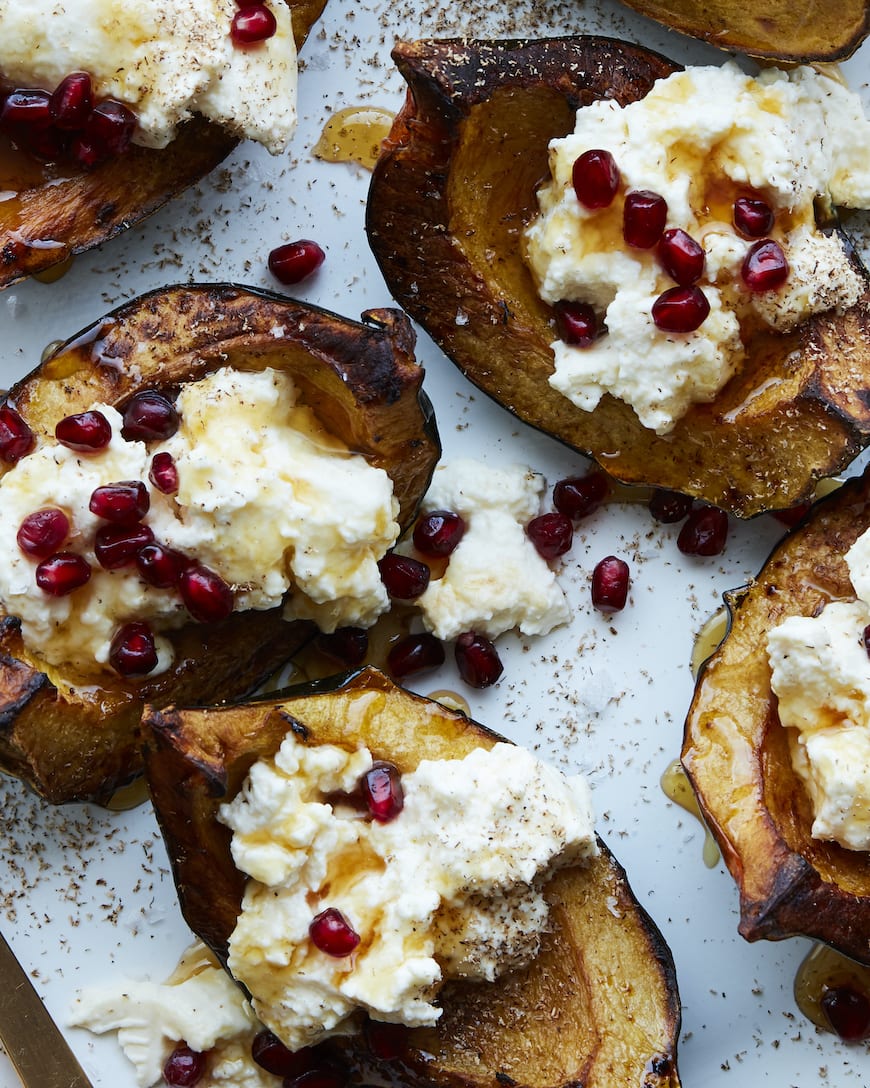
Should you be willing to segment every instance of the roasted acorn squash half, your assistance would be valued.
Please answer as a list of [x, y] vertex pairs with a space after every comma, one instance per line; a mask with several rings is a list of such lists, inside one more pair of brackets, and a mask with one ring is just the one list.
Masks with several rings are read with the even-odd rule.
[[816, 840], [811, 835], [813, 812], [804, 785], [792, 768], [785, 728], [780, 723], [771, 686], [766, 644], [768, 632], [790, 615], [814, 615], [831, 600], [855, 598], [843, 554], [870, 524], [870, 472], [820, 501], [806, 520], [777, 546], [755, 580], [746, 588], [726, 595], [730, 622], [727, 635], [700, 674], [686, 724], [682, 760], [706, 820], [740, 892], [740, 933], [750, 941], [803, 935], [823, 941], [856, 960], [870, 964], [870, 868], [866, 853], [847, 850], [835, 843]]
[[[36, 370], [13, 386], [6, 399], [35, 430], [53, 432], [56, 421], [101, 401], [121, 408], [138, 390], [155, 388], [170, 393], [220, 366], [289, 371], [306, 403], [329, 432], [389, 474], [401, 507], [400, 524], [410, 524], [441, 452], [430, 406], [421, 392], [422, 371], [413, 358], [414, 335], [406, 316], [395, 310], [371, 311], [358, 323], [284, 297], [229, 285], [195, 285], [164, 288], [125, 304], [58, 348]], [[297, 651], [314, 634], [311, 623], [285, 622], [277, 610], [238, 612], [215, 624], [190, 624], [171, 634], [176, 662], [163, 674], [139, 680], [110, 676], [101, 684], [43, 664], [22, 640], [20, 621], [0, 611], [0, 768], [25, 780], [50, 802], [104, 798], [142, 769], [138, 729], [143, 704], [164, 705], [170, 701], [201, 704], [242, 697]]]
[[[57, 177], [49, 176], [36, 159], [12, 149], [5, 135], [0, 136], [0, 187], [17, 195], [0, 203], [0, 290], [33, 273], [41, 272], [107, 240], [156, 211], [162, 205], [205, 176], [230, 154], [239, 141], [219, 126], [197, 116], [183, 126], [168, 148], [156, 150], [133, 145], [127, 152], [88, 171], [64, 167]], [[283, 0], [291, 9], [294, 36], [298, 50], [322, 11], [327, 0]]]
[[737, 0], [623, 0], [629, 7], [675, 30], [702, 39], [719, 48], [742, 52], [752, 56], [800, 62], [841, 60], [853, 54], [870, 30], [870, 9], [865, 0], [841, 0], [836, 5], [820, 0], [804, 0], [799, 5], [789, 0], [765, 0], [761, 3], [748, 5]]
[[870, 306], [866, 298], [840, 318], [826, 314], [807, 321], [787, 335], [760, 334], [748, 346], [747, 362], [711, 403], [696, 405], [663, 437], [642, 426], [629, 406], [607, 395], [591, 413], [579, 409], [547, 383], [553, 369], [551, 308], [540, 301], [521, 252], [521, 231], [537, 211], [535, 189], [548, 175], [547, 142], [573, 131], [576, 108], [603, 96], [623, 104], [643, 97], [656, 80], [676, 70], [669, 61], [638, 46], [591, 36], [536, 41], [492, 42], [430, 41], [397, 44], [393, 56], [410, 89], [372, 177], [367, 214], [368, 239], [394, 298], [427, 330], [466, 377], [522, 420], [595, 459], [619, 481], [676, 489], [746, 518], [766, 509], [786, 508], [810, 497], [817, 479], [839, 472], [870, 439]]
[[[553, 926], [539, 958], [529, 967], [493, 983], [449, 983], [442, 992], [443, 1014], [436, 1029], [409, 1029], [400, 1059], [377, 1063], [360, 1035], [339, 1040], [352, 1067], [390, 1077], [390, 1083], [448, 1088], [490, 1088], [497, 1084], [544, 1088], [677, 1088], [676, 1049], [680, 1014], [671, 955], [657, 929], [634, 898], [621, 868], [602, 844], [600, 855], [587, 866], [561, 871], [548, 886]], [[245, 879], [232, 862], [229, 830], [215, 819], [218, 806], [236, 795], [255, 760], [274, 754], [289, 729], [310, 744], [366, 745], [377, 756], [408, 772], [423, 759], [456, 758], [503, 739], [458, 712], [404, 690], [375, 669], [367, 667], [356, 674], [289, 689], [265, 699], [223, 708], [147, 710], [143, 720], [146, 774], [187, 922], [226, 964], [227, 944], [240, 910]]]

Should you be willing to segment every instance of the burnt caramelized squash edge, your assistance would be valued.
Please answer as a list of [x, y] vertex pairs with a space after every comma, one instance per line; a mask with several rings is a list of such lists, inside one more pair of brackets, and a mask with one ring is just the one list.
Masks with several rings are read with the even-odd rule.
[[809, 500], [818, 479], [838, 473], [870, 440], [870, 295], [842, 316], [827, 313], [808, 319], [789, 335], [761, 333], [750, 343], [748, 361], [711, 403], [694, 405], [669, 435], [659, 436], [641, 425], [631, 407], [607, 394], [592, 412], [584, 412], [547, 384], [553, 369], [551, 308], [540, 300], [521, 253], [521, 231], [537, 210], [535, 190], [548, 174], [547, 143], [573, 130], [575, 109], [605, 96], [623, 104], [642, 98], [657, 80], [677, 70], [672, 62], [642, 47], [610, 39], [590, 36], [529, 41], [399, 41], [392, 55], [409, 88], [374, 171], [369, 192], [366, 227], [370, 245], [393, 296], [430, 335], [467, 378], [521, 420], [594, 459], [618, 480], [678, 490], [745, 518]]
[[[14, 199], [0, 202], [0, 290], [32, 274], [42, 272], [117, 235], [148, 216], [217, 167], [240, 142], [219, 125], [196, 116], [181, 127], [175, 139], [163, 150], [132, 146], [126, 153], [108, 160], [91, 170], [65, 171], [64, 176], [34, 185], [25, 184]], [[279, 0], [290, 6], [295, 43], [298, 51], [325, 7], [326, 0]]]
[[[431, 405], [421, 390], [423, 372], [414, 359], [414, 333], [406, 316], [395, 310], [368, 310], [360, 323], [278, 295], [227, 284], [174, 286], [150, 292], [110, 313], [54, 351], [39, 367], [12, 387], [6, 399], [36, 430], [52, 434], [57, 420], [101, 401], [120, 408], [141, 389], [158, 388], [173, 397], [180, 386], [224, 365], [247, 369], [271, 367], [290, 373], [300, 390], [300, 400], [311, 408], [325, 428], [392, 478], [403, 529], [411, 523], [441, 452]], [[176, 661], [165, 674], [138, 680], [107, 675], [100, 681], [47, 665], [24, 643], [19, 620], [0, 611], [0, 768], [21, 778], [48, 801], [103, 800], [142, 769], [138, 732], [142, 706], [180, 702], [197, 705], [244, 697], [313, 637], [316, 628], [308, 621], [284, 621], [279, 609], [239, 612], [216, 624], [189, 624], [170, 634]]]
[[[633, 895], [621, 868], [602, 843], [600, 855], [588, 864], [559, 872], [546, 888], [554, 925], [535, 963], [494, 983], [448, 983], [442, 992], [443, 1014], [435, 1028], [409, 1029], [394, 1061], [375, 1058], [364, 1032], [336, 1040], [344, 1059], [362, 1078], [376, 1071], [398, 1085], [449, 1088], [488, 1088], [497, 1083], [538, 1088], [679, 1088], [676, 1057], [680, 1012], [672, 957], [661, 935]], [[143, 719], [146, 775], [186, 922], [226, 965], [228, 941], [239, 912], [246, 878], [232, 864], [229, 829], [216, 820], [217, 808], [237, 793], [254, 761], [273, 755], [289, 730], [307, 744], [367, 745], [375, 757], [388, 760], [407, 773], [422, 759], [460, 758], [479, 745], [489, 747], [502, 738], [457, 711], [400, 688], [380, 671], [368, 666], [358, 672], [293, 688], [231, 707], [146, 709]]]
[[707, 823], [738, 886], [740, 901], [739, 932], [748, 940], [777, 940], [798, 935], [814, 938], [863, 963], [870, 964], [870, 868], [867, 854], [812, 838], [813, 811], [805, 786], [792, 767], [785, 729], [779, 721], [766, 650], [767, 633], [790, 615], [814, 616], [829, 601], [855, 598], [843, 554], [870, 524], [870, 473], [869, 469], [817, 504], [805, 521], [782, 540], [749, 586], [725, 595], [730, 620], [726, 637], [701, 670], [685, 726], [682, 762]]

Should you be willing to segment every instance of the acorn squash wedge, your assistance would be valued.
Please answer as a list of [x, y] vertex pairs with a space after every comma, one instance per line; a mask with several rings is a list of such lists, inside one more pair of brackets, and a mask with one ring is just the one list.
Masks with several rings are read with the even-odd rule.
[[842, 316], [818, 315], [788, 334], [761, 333], [749, 342], [745, 364], [711, 403], [694, 405], [669, 434], [661, 436], [642, 426], [630, 407], [607, 394], [592, 412], [583, 411], [547, 383], [554, 369], [552, 309], [540, 300], [521, 253], [522, 230], [537, 212], [536, 188], [548, 175], [547, 143], [572, 131], [577, 107], [603, 97], [623, 104], [644, 97], [656, 80], [676, 70], [671, 62], [641, 47], [598, 37], [508, 42], [425, 41], [397, 44], [393, 56], [408, 85], [408, 94], [374, 171], [368, 200], [367, 231], [371, 247], [392, 294], [470, 380], [520, 419], [596, 460], [617, 480], [678, 490], [744, 517], [808, 500], [818, 478], [832, 475], [854, 458], [870, 439], [870, 304], [867, 296]]
[[870, 862], [866, 853], [847, 850], [836, 843], [816, 840], [811, 835], [813, 815], [809, 797], [791, 762], [785, 729], [779, 722], [765, 646], [768, 632], [790, 615], [814, 615], [830, 600], [855, 598], [843, 554], [870, 524], [870, 476], [869, 472], [820, 501], [805, 521], [780, 543], [750, 586], [726, 596], [730, 622], [727, 636], [702, 669], [686, 722], [682, 761], [708, 825], [740, 890], [740, 933], [749, 941], [803, 935], [825, 942], [854, 959], [870, 964]]
[[[36, 159], [13, 149], [4, 135], [0, 135], [0, 188], [17, 195], [0, 202], [0, 290], [33, 273], [39, 273], [105, 241], [143, 219], [210, 172], [230, 154], [239, 141], [220, 126], [196, 116], [182, 127], [167, 148], [156, 150], [133, 145], [126, 153], [86, 171], [64, 166], [56, 176], [46, 171]], [[290, 6], [296, 44], [299, 49], [325, 6], [326, 0], [281, 0]]]
[[[140, 389], [159, 389], [173, 395], [179, 386], [224, 365], [254, 370], [269, 367], [289, 372], [300, 391], [300, 401], [310, 407], [326, 430], [390, 475], [401, 510], [400, 523], [409, 525], [441, 452], [430, 404], [421, 391], [422, 371], [413, 358], [414, 335], [406, 316], [395, 310], [370, 311], [361, 324], [280, 296], [230, 285], [191, 285], [164, 288], [125, 304], [61, 346], [28, 376], [13, 386], [6, 399], [36, 431], [52, 433], [57, 420], [101, 402], [121, 408]], [[96, 681], [44, 663], [24, 642], [17, 618], [0, 614], [0, 768], [20, 777], [51, 802], [104, 798], [142, 769], [137, 730], [144, 702], [162, 706], [171, 701], [200, 704], [243, 697], [315, 634], [309, 622], [286, 622], [278, 609], [238, 612], [215, 624], [191, 623], [168, 635], [175, 649], [174, 664], [153, 678], [125, 679], [107, 671]], [[15, 470], [2, 464], [1, 473]]]
[[748, 5], [737, 0], [623, 0], [629, 7], [673, 29], [700, 39], [725, 50], [742, 52], [756, 57], [800, 62], [840, 60], [852, 55], [870, 31], [870, 8], [865, 0], [843, 0], [835, 5], [822, 0], [803, 0], [799, 5], [789, 0], [765, 0], [761, 3]]
[[[376, 1072], [398, 1085], [437, 1085], [443, 1088], [491, 1088], [496, 1084], [548, 1088], [677, 1088], [676, 1050], [680, 1016], [672, 959], [660, 933], [634, 898], [621, 868], [602, 844], [600, 854], [586, 866], [561, 871], [547, 887], [553, 925], [539, 957], [529, 967], [491, 983], [448, 983], [440, 997], [444, 1011], [437, 1027], [408, 1029], [395, 1059], [375, 1059], [362, 1034], [337, 1040], [347, 1064], [364, 1078]], [[385, 675], [370, 667], [357, 673], [272, 694], [268, 699], [220, 708], [147, 710], [143, 718], [146, 774], [187, 922], [226, 965], [228, 940], [240, 910], [245, 879], [232, 862], [229, 830], [216, 819], [217, 806], [235, 796], [255, 760], [274, 754], [289, 729], [310, 744], [366, 745], [377, 756], [408, 772], [423, 759], [456, 758], [503, 739], [462, 714], [397, 687]]]

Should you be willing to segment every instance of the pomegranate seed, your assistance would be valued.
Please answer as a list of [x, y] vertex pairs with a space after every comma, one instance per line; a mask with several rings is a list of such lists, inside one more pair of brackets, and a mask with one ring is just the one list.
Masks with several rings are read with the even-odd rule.
[[198, 562], [190, 565], [182, 572], [179, 582], [179, 590], [184, 603], [193, 618], [201, 623], [215, 622], [225, 619], [232, 613], [234, 600], [232, 589], [216, 572]]
[[105, 569], [112, 570], [133, 564], [140, 549], [153, 542], [153, 531], [146, 525], [140, 523], [128, 526], [110, 524], [99, 528], [95, 537], [94, 550], [98, 563]]
[[70, 147], [70, 155], [75, 162], [85, 169], [92, 169], [108, 157], [107, 153], [98, 144], [80, 135], [75, 137]]
[[59, 552], [39, 562], [35, 573], [36, 585], [48, 595], [56, 597], [66, 596], [87, 583], [91, 576], [91, 567], [85, 558], [77, 554], [68, 552]]
[[143, 622], [134, 621], [123, 626], [115, 633], [110, 644], [109, 661], [112, 666], [120, 675], [127, 676], [145, 675], [156, 667], [158, 659], [153, 634], [149, 626]]
[[174, 494], [178, 491], [179, 480], [177, 466], [171, 454], [167, 452], [161, 452], [154, 455], [149, 472], [149, 479], [156, 489], [165, 494]]
[[21, 126], [26, 129], [35, 128], [45, 128], [51, 123], [50, 96], [47, 91], [40, 89], [16, 89], [5, 99], [0, 117], [0, 123], [5, 127]]
[[172, 1088], [191, 1088], [199, 1083], [206, 1070], [206, 1064], [205, 1055], [188, 1047], [185, 1043], [181, 1043], [172, 1052], [164, 1064], [163, 1075], [165, 1082]]
[[7, 405], [1, 405], [0, 410], [0, 460], [8, 464], [14, 464], [31, 451], [35, 444], [35, 438], [33, 432], [18, 412], [14, 409]]
[[424, 563], [412, 558], [395, 553], [388, 553], [378, 563], [381, 579], [390, 597], [402, 600], [410, 600], [418, 597], [427, 589], [430, 578], [430, 568]]
[[89, 509], [91, 513], [114, 524], [125, 525], [142, 520], [150, 508], [150, 496], [143, 481], [120, 481], [96, 487], [89, 500]]
[[83, 139], [88, 142], [108, 156], [117, 156], [128, 150], [137, 124], [136, 116], [127, 106], [113, 99], [104, 99], [95, 106], [88, 116], [83, 132]]
[[703, 322], [710, 312], [710, 305], [703, 291], [695, 286], [686, 287], [678, 286], [664, 291], [652, 305], [652, 315], [655, 325], [663, 331], [671, 333], [687, 333], [695, 331]]
[[283, 1088], [345, 1088], [349, 1082], [346, 1075], [335, 1069], [323, 1068], [304, 1073], [294, 1078], [285, 1078]]
[[740, 197], [733, 204], [733, 223], [737, 231], [745, 237], [750, 238], [761, 238], [768, 234], [774, 225], [775, 218], [773, 210], [767, 202], [760, 198]]
[[821, 997], [821, 1006], [833, 1029], [840, 1038], [848, 1042], [856, 1042], [865, 1039], [870, 1033], [870, 1001], [865, 994], [847, 985], [826, 988]]
[[471, 686], [477, 688], [485, 688], [494, 684], [503, 673], [503, 666], [493, 643], [487, 637], [471, 632], [467, 632], [459, 635], [455, 645], [455, 659], [462, 679]]
[[31, 128], [15, 135], [15, 141], [23, 149], [40, 159], [47, 162], [57, 162], [66, 156], [68, 148], [68, 135], [55, 127], [49, 127], [42, 129]]
[[667, 219], [667, 203], [661, 195], [648, 190], [637, 190], [627, 194], [624, 202], [623, 213], [623, 236], [627, 245], [634, 248], [649, 249], [656, 245], [664, 231]]
[[553, 492], [553, 502], [559, 512], [575, 520], [587, 516], [595, 511], [609, 494], [610, 484], [607, 476], [602, 472], [591, 472], [586, 475], [566, 478], [556, 483]]
[[695, 283], [703, 274], [706, 257], [703, 247], [684, 230], [676, 228], [665, 231], [659, 243], [657, 252], [663, 268], [678, 285], [688, 287]]
[[376, 761], [362, 777], [361, 784], [362, 791], [369, 813], [378, 822], [388, 822], [395, 818], [402, 810], [404, 805], [404, 797], [399, 770], [392, 764], [385, 761]]
[[272, 37], [277, 29], [277, 23], [274, 15], [269, 8], [262, 4], [247, 4], [235, 13], [231, 25], [231, 38], [236, 45], [245, 45], [257, 43]]
[[50, 98], [50, 111], [53, 122], [60, 129], [67, 131], [78, 131], [83, 128], [92, 108], [92, 88], [89, 74], [82, 72], [75, 72], [65, 77], [56, 88]]
[[350, 955], [359, 944], [360, 938], [345, 917], [335, 908], [328, 908], [313, 918], [309, 928], [309, 935], [316, 948], [328, 955], [338, 958]]
[[684, 519], [690, 513], [693, 503], [692, 498], [681, 493], [665, 489], [655, 489], [649, 501], [648, 507], [653, 518], [661, 523], [668, 524], [675, 523]]
[[691, 512], [681, 529], [677, 541], [677, 546], [682, 553], [688, 555], [711, 556], [720, 554], [725, 546], [728, 529], [728, 518], [725, 512], [715, 507], [705, 505], [698, 507]]
[[804, 518], [811, 508], [811, 502], [804, 502], [796, 505], [790, 508], [773, 512], [773, 517], [786, 527], [791, 528], [798, 524]]
[[295, 1052], [289, 1050], [274, 1033], [266, 1028], [257, 1034], [252, 1041], [251, 1052], [254, 1062], [269, 1073], [284, 1077], [295, 1077], [314, 1069], [317, 1058], [313, 1048], [304, 1048]]
[[268, 266], [271, 272], [279, 282], [285, 285], [295, 284], [305, 279], [316, 271], [325, 260], [325, 251], [313, 240], [301, 239], [275, 248], [268, 255]]
[[165, 545], [152, 541], [139, 548], [134, 557], [137, 569], [142, 579], [148, 584], [158, 588], [172, 588], [178, 585], [182, 573], [189, 564], [189, 560], [181, 553]]
[[318, 635], [316, 642], [318, 650], [344, 665], [353, 666], [361, 664], [364, 660], [368, 651], [369, 639], [367, 631], [362, 628], [349, 626], [338, 629], [331, 633], [322, 633]]
[[862, 639], [865, 650], [870, 657], [870, 625], [867, 625], [863, 630], [862, 635]]
[[582, 153], [573, 164], [572, 173], [573, 188], [579, 202], [589, 209], [598, 209], [607, 207], [612, 203], [620, 183], [620, 174], [612, 154], [605, 150], [593, 149]]
[[125, 407], [123, 414], [122, 436], [129, 441], [139, 440], [144, 442], [168, 439], [177, 432], [179, 421], [178, 413], [172, 402], [164, 395], [156, 390], [144, 390], [133, 397]]
[[541, 515], [531, 520], [526, 527], [526, 533], [540, 556], [548, 560], [556, 558], [566, 553], [572, 547], [574, 527], [570, 517], [560, 512], [554, 512]]
[[417, 521], [413, 533], [413, 543], [417, 551], [429, 557], [443, 558], [452, 554], [464, 535], [466, 526], [461, 516], [451, 511], [437, 510], [426, 514]]
[[92, 452], [105, 448], [111, 440], [111, 427], [105, 416], [100, 411], [88, 411], [68, 416], [58, 422], [55, 428], [55, 435], [59, 443], [78, 452]]
[[764, 239], [753, 244], [744, 259], [741, 269], [741, 275], [744, 282], [751, 291], [758, 292], [777, 289], [785, 282], [789, 273], [789, 266], [783, 250], [777, 242], [771, 239]]
[[568, 300], [561, 300], [554, 305], [554, 314], [557, 333], [562, 341], [570, 346], [587, 347], [596, 341], [600, 332], [598, 319], [593, 308], [585, 303]]
[[69, 519], [64, 512], [56, 508], [43, 508], [28, 515], [23, 519], [17, 533], [17, 543], [22, 552], [27, 555], [39, 558], [46, 558], [56, 552], [67, 538], [70, 528]]
[[392, 676], [399, 678], [415, 673], [440, 667], [445, 662], [445, 652], [443, 644], [431, 633], [424, 632], [409, 635], [393, 644], [389, 651], [387, 659], [387, 667]]
[[608, 613], [619, 611], [625, 607], [629, 587], [630, 575], [628, 564], [617, 556], [607, 556], [598, 563], [593, 570], [591, 592], [593, 606], [600, 611]]
[[391, 1061], [401, 1058], [408, 1049], [408, 1029], [405, 1025], [368, 1019], [364, 1027], [364, 1036], [366, 1044], [374, 1056], [383, 1061]]

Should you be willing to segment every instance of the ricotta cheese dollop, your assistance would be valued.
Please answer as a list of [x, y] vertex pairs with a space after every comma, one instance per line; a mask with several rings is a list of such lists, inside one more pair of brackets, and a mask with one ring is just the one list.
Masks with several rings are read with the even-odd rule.
[[[242, 910], [230, 942], [229, 968], [250, 992], [256, 1014], [293, 1050], [332, 1034], [352, 1031], [362, 1011], [379, 1020], [413, 1025], [434, 1025], [442, 1011], [432, 1002], [446, 978], [490, 979], [533, 958], [549, 915], [541, 889], [555, 869], [585, 860], [596, 853], [588, 788], [583, 778], [563, 776], [520, 748], [502, 742], [454, 760], [422, 761], [413, 772], [403, 774], [404, 808], [390, 823], [369, 820], [339, 798], [352, 793], [374, 760], [365, 747], [351, 752], [333, 745], [307, 746], [289, 733], [274, 759], [255, 763], [239, 796], [221, 808], [220, 819], [233, 831], [232, 850], [236, 866], [249, 875]], [[352, 956], [336, 957], [318, 950], [308, 935], [313, 918], [329, 907], [339, 910], [361, 939]]]
[[275, 35], [253, 46], [238, 47], [231, 41], [230, 28], [237, 6], [234, 0], [190, 0], [173, 6], [154, 0], [31, 0], [25, 5], [3, 0], [0, 4], [0, 78], [13, 86], [42, 88], [51, 91], [70, 73], [83, 70], [91, 75], [95, 98], [110, 97], [125, 103], [136, 113], [138, 124], [133, 141], [148, 147], [165, 147], [173, 138], [179, 125], [196, 113], [222, 125], [239, 137], [258, 140], [273, 153], [284, 151], [295, 128], [297, 61], [289, 6], [282, 0], [270, 0], [269, 6], [278, 24]]
[[[526, 255], [541, 297], [551, 305], [567, 299], [592, 305], [607, 331], [588, 348], [554, 341], [555, 368], [549, 383], [581, 409], [592, 411], [606, 392], [631, 405], [643, 425], [665, 435], [695, 402], [711, 401], [735, 371], [743, 356], [743, 327], [763, 324], [785, 332], [814, 312], [848, 309], [864, 293], [864, 284], [835, 236], [825, 236], [815, 225], [814, 200], [818, 197], [849, 207], [870, 207], [870, 127], [857, 96], [835, 79], [805, 66], [789, 72], [769, 68], [753, 79], [729, 62], [722, 66], [692, 67], [657, 82], [645, 98], [622, 107], [611, 100], [600, 100], [578, 110], [575, 132], [550, 144], [551, 180], [538, 192], [540, 213], [525, 232]], [[578, 201], [572, 185], [572, 165], [583, 152], [594, 149], [610, 151], [621, 174], [623, 193], [644, 189], [661, 195], [667, 203], [667, 229], [681, 228], [703, 247], [707, 267], [698, 283], [710, 306], [710, 314], [693, 333], [664, 332], [655, 325], [651, 306], [673, 284], [653, 249], [630, 248], [623, 240], [621, 196], [605, 209], [588, 210]], [[779, 243], [791, 268], [781, 289], [750, 292], [741, 279], [741, 267], [753, 240], [741, 237], [731, 224], [734, 199], [749, 194], [764, 199], [776, 215], [769, 237]]]
[[[177, 591], [146, 585], [133, 566], [106, 571], [95, 558], [94, 543], [101, 521], [88, 508], [95, 487], [117, 481], [148, 480], [152, 456], [163, 451], [172, 455], [180, 477], [177, 494], [167, 496], [149, 485], [150, 508], [144, 520], [159, 541], [214, 570], [234, 589], [234, 610], [267, 609], [284, 605], [288, 617], [311, 618], [327, 632], [339, 625], [370, 626], [390, 605], [376, 563], [396, 541], [398, 505], [389, 476], [324, 431], [309, 408], [300, 403], [291, 377], [277, 370], [246, 372], [223, 368], [181, 388], [176, 404], [181, 422], [175, 435], [159, 444], [127, 441], [121, 436], [122, 418], [112, 406], [96, 405], [112, 425], [112, 440], [105, 449], [84, 455], [58, 443], [52, 434], [39, 436], [36, 448], [0, 479], [0, 600], [8, 613], [20, 617], [25, 642], [51, 664], [70, 664], [87, 672], [106, 664], [114, 632], [127, 621], [147, 621], [158, 634], [191, 621]], [[66, 548], [84, 556], [92, 566], [90, 581], [67, 596], [55, 597], [43, 593], [34, 582], [37, 560], [22, 553], [16, 542], [17, 530], [27, 515], [42, 507], [59, 507], [67, 513], [73, 529]], [[158, 672], [171, 664], [171, 649], [166, 638], [157, 637]]]

